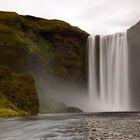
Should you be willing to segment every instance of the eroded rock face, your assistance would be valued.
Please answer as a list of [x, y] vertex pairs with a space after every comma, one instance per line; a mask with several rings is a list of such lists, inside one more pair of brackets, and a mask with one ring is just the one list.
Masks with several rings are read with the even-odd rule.
[[6, 65], [10, 67], [19, 72], [27, 71], [29, 70], [38, 73], [42, 67], [46, 72], [51, 71], [54, 75], [66, 80], [78, 81], [85, 81], [86, 74], [85, 73], [86, 66], [85, 65], [86, 46], [87, 38], [88, 34], [77, 27], [72, 26], [64, 21], [43, 19], [31, 16], [21, 16], [16, 13], [12, 12], [0, 12], [0, 65]]
[[[13, 70], [5, 66], [0, 66], [0, 94], [1, 96], [0, 101], [0, 109], [10, 109], [19, 113], [19, 115], [24, 115], [23, 111], [24, 113], [28, 115], [36, 115], [39, 111], [39, 103], [38, 96], [36, 91], [35, 82], [32, 77], [31, 74], [27, 73], [16, 74]], [[3, 101], [5, 98], [6, 102], [3, 102]], [[4, 103], [2, 104], [1, 104], [2, 102]], [[11, 114], [6, 114], [9, 115]], [[2, 98], [2, 101], [1, 100]], [[20, 113], [21, 111], [21, 114]]]
[[[55, 89], [53, 94], [57, 95], [60, 93], [64, 93], [69, 90], [73, 90], [73, 82], [75, 87], [77, 85], [85, 89], [87, 81], [86, 80], [86, 46], [88, 34], [77, 27], [72, 26], [64, 21], [54, 20], [49, 20], [35, 17], [31, 16], [25, 16], [19, 15], [14, 12], [2, 12], [1, 10], [0, 15], [0, 66], [4, 65], [9, 67], [13, 69], [14, 71], [19, 73], [28, 72], [32, 73], [33, 76], [36, 81], [37, 85], [38, 94], [40, 98], [41, 102], [46, 102], [45, 96], [52, 96], [52, 89]], [[68, 90], [62, 92], [60, 89], [60, 84], [63, 90], [67, 85]], [[78, 93], [77, 92], [71, 92], [74, 94]], [[72, 97], [71, 93], [67, 93]], [[72, 84], [71, 89], [69, 84]], [[48, 89], [49, 86], [51, 89]], [[41, 87], [43, 84], [43, 88]], [[59, 87], [53, 87], [58, 86]]]
[[138, 23], [129, 29], [128, 29], [127, 33], [128, 31], [128, 36], [129, 52], [129, 64], [130, 80], [130, 85], [131, 99], [133, 103], [133, 106], [132, 106], [134, 110], [137, 109], [135, 110], [140, 110], [140, 99], [139, 101], [140, 97], [140, 22], [138, 22]]

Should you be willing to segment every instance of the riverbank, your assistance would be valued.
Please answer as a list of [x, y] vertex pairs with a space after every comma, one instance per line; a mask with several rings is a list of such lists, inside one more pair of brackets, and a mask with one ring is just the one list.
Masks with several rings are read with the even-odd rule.
[[92, 115], [89, 117], [84, 119], [80, 125], [78, 132], [79, 131], [85, 134], [89, 140], [140, 140], [140, 113], [100, 113], [98, 114]]

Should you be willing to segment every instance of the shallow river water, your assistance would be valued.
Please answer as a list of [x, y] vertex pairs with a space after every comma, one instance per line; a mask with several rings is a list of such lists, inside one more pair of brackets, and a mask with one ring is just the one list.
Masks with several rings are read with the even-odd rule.
[[75, 127], [84, 116], [81, 117], [81, 115], [74, 115], [72, 114], [66, 115], [60, 114], [62, 115], [51, 114], [53, 115], [39, 115], [35, 117], [13, 118], [1, 118], [0, 121], [0, 140], [70, 140], [83, 139], [83, 134], [79, 133], [76, 130], [75, 132]]
[[57, 114], [40, 115], [32, 117], [25, 117], [5, 118], [0, 118], [0, 140], [140, 140], [140, 113], [102, 113], [88, 114], [84, 113], [86, 114]]

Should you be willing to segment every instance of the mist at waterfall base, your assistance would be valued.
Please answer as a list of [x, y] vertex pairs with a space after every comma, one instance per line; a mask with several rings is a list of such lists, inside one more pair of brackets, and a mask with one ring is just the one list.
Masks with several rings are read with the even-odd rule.
[[118, 33], [116, 34], [104, 36], [90, 36], [88, 39], [88, 59], [89, 75], [88, 73], [89, 81], [89, 94], [90, 110], [93, 111], [130, 111], [131, 109], [129, 87], [129, 83], [128, 62], [128, 48], [127, 37], [127, 33]]
[[88, 47], [87, 45], [88, 52], [87, 54], [88, 58], [87, 62], [88, 64], [88, 89], [84, 84], [84, 86], [80, 84], [64, 80], [51, 74], [46, 72], [49, 68], [39, 67], [43, 70], [36, 71], [34, 75], [37, 84], [40, 101], [40, 105], [44, 107], [47, 106], [47, 98], [50, 97], [69, 106], [77, 107], [81, 109], [85, 112], [97, 112], [120, 111], [130, 111], [131, 109], [129, 87], [128, 59], [128, 54], [127, 33], [116, 33], [118, 34], [103, 36], [90, 36], [88, 39]]
[[47, 107], [47, 98], [49, 97], [56, 100], [57, 101], [66, 104], [67, 106], [71, 106], [74, 107], [79, 108], [86, 112], [86, 111], [90, 111], [88, 110], [89, 106], [89, 101], [87, 88], [84, 87], [86, 86], [83, 86], [77, 83], [73, 83], [68, 81], [57, 79], [56, 77], [52, 77], [54, 76], [47, 78], [50, 80], [46, 80], [46, 79], [42, 77], [44, 76], [37, 78], [37, 84], [40, 102], [40, 108], [44, 108]]
[[[35, 80], [38, 95], [40, 104], [40, 113], [43, 113], [41, 112], [42, 108], [43, 110], [47, 109], [48, 105], [48, 99], [50, 103], [51, 98], [52, 99], [60, 103], [64, 103], [66, 105], [71, 107], [75, 107], [87, 112], [89, 107], [89, 102], [87, 86], [87, 81], [77, 82], [75, 82], [67, 78], [60, 77], [56, 76], [53, 72], [53, 70], [48, 62], [44, 63], [42, 63], [42, 59], [40, 58], [38, 58], [34, 64], [34, 59], [32, 60], [30, 60], [29, 66], [29, 70], [32, 74]], [[56, 104], [51, 103], [53, 104], [54, 108]], [[86, 67], [85, 68], [86, 70]]]

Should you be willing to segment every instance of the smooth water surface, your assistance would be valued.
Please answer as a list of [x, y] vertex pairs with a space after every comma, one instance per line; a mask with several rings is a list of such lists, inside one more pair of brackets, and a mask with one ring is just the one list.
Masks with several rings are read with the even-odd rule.
[[71, 140], [82, 139], [83, 135], [75, 131], [75, 127], [80, 120], [82, 118], [78, 115], [72, 115], [74, 114], [68, 115], [56, 115], [51, 114], [53, 115], [39, 115], [35, 117], [14, 118], [0, 118], [0, 140]]

